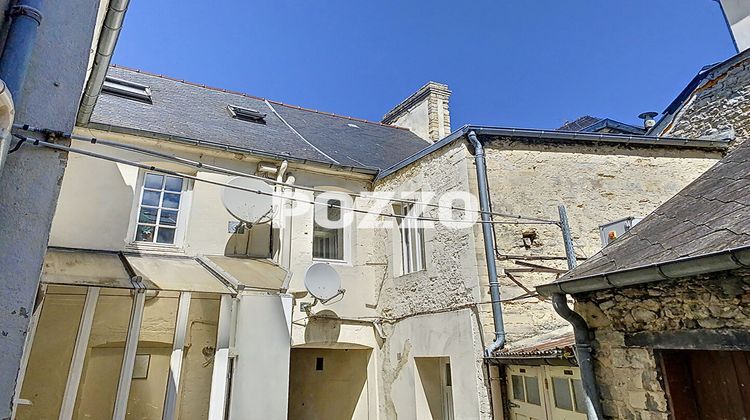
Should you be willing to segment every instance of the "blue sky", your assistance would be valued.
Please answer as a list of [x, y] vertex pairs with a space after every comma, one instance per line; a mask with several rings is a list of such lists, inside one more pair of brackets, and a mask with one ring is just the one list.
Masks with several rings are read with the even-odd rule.
[[536, 128], [554, 128], [585, 113], [638, 124], [637, 115], [644, 110], [662, 111], [703, 65], [724, 60], [735, 52], [717, 2], [710, 0], [541, 0], [534, 1], [464, 0], [331, 0], [317, 1], [287, 0], [257, 1], [133, 0], [114, 56], [114, 63], [214, 86], [235, 90], [296, 105], [378, 121], [385, 112], [430, 79], [448, 84], [453, 92], [451, 100], [452, 125], [454, 129], [466, 123]]

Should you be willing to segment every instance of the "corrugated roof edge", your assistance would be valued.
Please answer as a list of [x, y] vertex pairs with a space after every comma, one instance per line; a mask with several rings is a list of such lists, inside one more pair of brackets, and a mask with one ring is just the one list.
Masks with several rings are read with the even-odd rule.
[[311, 109], [289, 104], [236, 91], [210, 86], [203, 84], [192, 82], [142, 70], [128, 67], [123, 65], [111, 64], [110, 67], [121, 69], [164, 79], [209, 90], [242, 96], [262, 101], [267, 101], [277, 105], [334, 117], [376, 125], [396, 129], [409, 131], [409, 129], [380, 122], [372, 121], [354, 117], [341, 115], [328, 112]]
[[750, 245], [720, 251], [670, 260], [622, 270], [617, 270], [576, 277], [574, 269], [556, 281], [535, 288], [542, 296], [550, 296], [555, 293], [577, 294], [615, 288], [626, 287], [660, 281], [673, 280], [705, 274], [744, 268], [750, 268]]
[[613, 143], [625, 145], [656, 147], [670, 147], [724, 151], [728, 146], [728, 141], [705, 140], [669, 137], [661, 137], [638, 135], [630, 135], [603, 133], [573, 132], [550, 130], [496, 127], [465, 125], [448, 136], [394, 165], [381, 171], [375, 179], [379, 180], [397, 172], [401, 169], [463, 137], [472, 130], [479, 136], [487, 136], [534, 139], [543, 141], [547, 140], [595, 143]]
[[290, 155], [276, 154], [255, 149], [229, 146], [213, 142], [178, 136], [144, 130], [98, 123], [89, 123], [83, 128], [88, 128], [103, 131], [169, 141], [205, 147], [219, 150], [245, 153], [267, 158], [279, 160], [283, 160], [327, 168], [335, 168], [347, 172], [354, 172], [369, 175], [375, 175], [380, 171], [376, 168], [362, 167], [336, 164], [331, 162], [320, 161], [295, 157]]

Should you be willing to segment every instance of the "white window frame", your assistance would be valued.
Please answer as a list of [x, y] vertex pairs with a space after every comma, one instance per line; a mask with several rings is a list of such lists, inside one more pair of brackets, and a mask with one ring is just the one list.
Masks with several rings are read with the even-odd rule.
[[188, 215], [192, 199], [193, 181], [182, 177], [183, 181], [180, 202], [178, 209], [178, 217], [174, 240], [172, 244], [155, 242], [137, 241], [136, 236], [141, 205], [144, 192], [145, 179], [146, 175], [151, 173], [159, 175], [168, 176], [157, 171], [139, 170], [136, 186], [136, 190], [135, 199], [131, 210], [130, 225], [128, 232], [127, 242], [133, 247], [138, 248], [182, 248], [184, 243], [185, 236], [187, 228]]
[[[343, 224], [342, 230], [343, 240], [343, 244], [342, 259], [331, 259], [315, 257], [315, 231], [316, 227], [315, 216], [315, 206], [318, 205], [318, 195], [316, 195], [314, 201], [312, 218], [311, 253], [313, 262], [323, 262], [333, 264], [350, 264], [352, 260], [352, 246], [353, 240], [352, 236], [353, 226], [355, 222], [353, 211], [341, 208], [340, 217]], [[329, 193], [337, 195], [348, 195], [348, 193], [339, 191], [332, 191]], [[341, 199], [342, 207], [347, 207], [346, 203]], [[351, 223], [346, 224], [346, 220], [351, 220]], [[327, 197], [331, 199], [336, 197]], [[327, 205], [322, 203], [319, 205]]]
[[397, 218], [399, 248], [401, 256], [401, 266], [400, 275], [406, 275], [426, 270], [425, 233], [422, 221], [416, 218], [422, 216], [421, 206], [416, 203], [400, 203], [394, 205], [394, 213], [398, 216], [412, 216], [410, 217], [401, 217]]

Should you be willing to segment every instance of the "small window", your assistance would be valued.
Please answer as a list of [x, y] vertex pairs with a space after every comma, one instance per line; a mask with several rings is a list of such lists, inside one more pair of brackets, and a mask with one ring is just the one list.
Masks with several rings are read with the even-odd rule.
[[[316, 198], [314, 214], [313, 245], [313, 258], [318, 259], [337, 261], [345, 261], [345, 233], [343, 215], [342, 211], [343, 201], [338, 199], [330, 198], [326, 198], [324, 202]], [[334, 226], [323, 226], [330, 224]]]
[[317, 357], [316, 360], [316, 371], [323, 371], [324, 369], [324, 358], [322, 357]]
[[574, 410], [573, 403], [573, 399], [571, 393], [571, 388], [570, 381], [568, 378], [552, 377], [555, 406], [560, 409], [572, 411]]
[[124, 80], [111, 77], [106, 77], [102, 87], [102, 92], [116, 96], [152, 104], [152, 97], [150, 89], [148, 86]]
[[233, 105], [228, 105], [227, 107], [232, 117], [239, 120], [256, 123], [262, 124], [266, 124], [265, 118], [267, 114], [261, 112], [253, 109], [245, 108]]
[[512, 383], [513, 399], [525, 402], [525, 393], [523, 377], [519, 375], [511, 375]]
[[179, 223], [179, 214], [187, 181], [181, 178], [150, 172], [144, 174], [136, 222], [135, 241], [163, 244], [175, 244]]
[[582, 413], [587, 413], [586, 407], [585, 400], [585, 392], [583, 388], [582, 381], [579, 379], [573, 379], [573, 389], [575, 404], [575, 411]]
[[541, 405], [541, 400], [539, 386], [538, 378], [531, 376], [524, 376], [526, 394], [528, 404]]
[[417, 219], [419, 213], [415, 204], [404, 203], [394, 206], [394, 211], [398, 217], [398, 223], [400, 235], [402, 263], [402, 274], [408, 274], [420, 271], [425, 269], [424, 230], [423, 231], [421, 220]]

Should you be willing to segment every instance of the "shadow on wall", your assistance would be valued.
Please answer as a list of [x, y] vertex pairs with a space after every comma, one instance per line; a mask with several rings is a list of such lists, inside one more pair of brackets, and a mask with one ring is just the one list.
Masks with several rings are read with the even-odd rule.
[[338, 315], [333, 310], [323, 310], [318, 312], [317, 313], [318, 317], [310, 318], [305, 329], [305, 343], [333, 344], [338, 342], [341, 327]]

